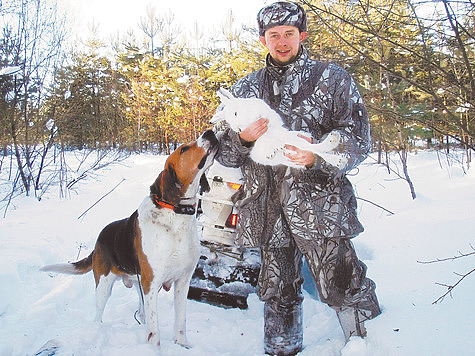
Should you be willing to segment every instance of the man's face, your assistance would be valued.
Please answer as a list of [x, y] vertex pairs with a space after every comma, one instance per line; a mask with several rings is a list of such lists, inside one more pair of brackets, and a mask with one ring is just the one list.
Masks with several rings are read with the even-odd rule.
[[300, 43], [307, 37], [308, 33], [306, 32], [300, 32], [298, 28], [293, 26], [275, 26], [265, 31], [264, 36], [260, 36], [261, 43], [268, 49], [271, 56], [277, 64], [285, 65], [291, 62], [297, 55], [300, 47]]

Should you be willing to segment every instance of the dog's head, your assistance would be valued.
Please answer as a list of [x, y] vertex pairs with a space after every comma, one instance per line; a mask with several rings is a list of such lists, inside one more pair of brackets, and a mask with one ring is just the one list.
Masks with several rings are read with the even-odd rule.
[[220, 98], [221, 104], [218, 108], [216, 113], [209, 122], [214, 124], [224, 120], [228, 122], [230, 126], [234, 131], [239, 132], [247, 127], [255, 121], [261, 118], [266, 118], [270, 119], [277, 114], [262, 99], [254, 98], [235, 98], [232, 93], [223, 88], [220, 88], [217, 93], [218, 97]]
[[154, 183], [150, 188], [151, 193], [172, 204], [179, 204], [180, 200], [185, 197], [194, 197], [198, 190], [200, 183], [204, 181], [202, 177], [204, 173], [212, 164], [218, 148], [218, 141], [213, 131], [207, 130], [195, 141], [183, 145], [177, 148], [166, 160], [164, 169]]

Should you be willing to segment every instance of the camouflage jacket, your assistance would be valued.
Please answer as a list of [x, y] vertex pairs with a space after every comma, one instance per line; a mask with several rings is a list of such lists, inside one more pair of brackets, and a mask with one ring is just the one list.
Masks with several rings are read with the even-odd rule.
[[220, 148], [217, 159], [223, 165], [231, 167], [241, 167], [244, 183], [235, 200], [239, 209], [237, 245], [257, 247], [266, 244], [272, 247], [287, 247], [291, 233], [310, 247], [324, 238], [352, 238], [364, 230], [357, 219], [356, 200], [352, 186], [345, 174], [365, 159], [370, 149], [370, 141], [368, 115], [354, 81], [346, 71], [336, 65], [315, 61], [308, 57], [306, 50], [302, 47], [299, 57], [291, 64], [283, 68], [273, 65], [269, 55], [265, 67], [241, 79], [233, 86], [232, 91], [236, 97], [260, 97], [280, 114], [289, 129], [308, 131], [316, 143], [332, 130], [338, 130], [342, 138], [337, 151], [348, 159], [347, 165], [341, 170], [328, 164], [319, 158], [312, 168], [297, 169], [280, 166], [273, 167], [257, 164], [249, 158], [250, 148], [243, 145], [238, 135], [225, 124], [217, 125], [216, 129], [220, 142]]

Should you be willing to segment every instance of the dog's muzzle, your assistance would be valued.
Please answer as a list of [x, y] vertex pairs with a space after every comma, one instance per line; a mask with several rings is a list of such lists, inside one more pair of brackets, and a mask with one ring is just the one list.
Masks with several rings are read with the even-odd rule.
[[212, 130], [207, 130], [200, 136], [197, 142], [199, 147], [201, 147], [205, 149], [207, 153], [206, 156], [203, 157], [198, 166], [199, 169], [203, 168], [207, 163], [211, 164], [217, 152], [218, 148], [218, 140]]
[[212, 130], [206, 130], [200, 137], [198, 141], [198, 146], [205, 148], [208, 152], [218, 147], [218, 140], [215, 134]]

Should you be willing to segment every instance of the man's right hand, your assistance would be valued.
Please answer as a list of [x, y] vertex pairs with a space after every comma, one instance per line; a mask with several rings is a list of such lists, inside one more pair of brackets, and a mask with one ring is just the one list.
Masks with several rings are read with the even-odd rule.
[[250, 125], [245, 129], [239, 133], [240, 139], [246, 142], [254, 142], [260, 137], [267, 131], [268, 127], [269, 120], [264, 118], [262, 118], [257, 120]]

